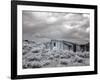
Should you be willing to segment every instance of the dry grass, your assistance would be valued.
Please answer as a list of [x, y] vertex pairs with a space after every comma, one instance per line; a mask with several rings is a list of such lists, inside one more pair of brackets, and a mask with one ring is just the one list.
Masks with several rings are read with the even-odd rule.
[[23, 61], [22, 65], [23, 63], [23, 67], [24, 69], [31, 68], [36, 68], [51, 67], [56, 67], [60, 66], [58, 67], [77, 66], [85, 66], [89, 65], [89, 52], [76, 52], [65, 50], [52, 50], [52, 51], [48, 49], [47, 49], [42, 45], [44, 44], [39, 44], [39, 46], [34, 42], [35, 43], [31, 43], [31, 46], [28, 42], [26, 45], [24, 43], [23, 48], [23, 56], [22, 61]]

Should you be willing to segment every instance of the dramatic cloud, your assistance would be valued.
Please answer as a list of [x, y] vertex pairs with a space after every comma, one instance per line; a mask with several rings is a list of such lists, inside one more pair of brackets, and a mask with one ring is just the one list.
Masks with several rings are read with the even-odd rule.
[[69, 40], [71, 41], [83, 43], [89, 41], [89, 33], [90, 31], [89, 28], [90, 30], [89, 26], [90, 28], [89, 22], [90, 24], [89, 19], [89, 14], [81, 13], [59, 13], [55, 12], [57, 13], [51, 12], [41, 12], [23, 11], [22, 15], [23, 35], [23, 39], [32, 39], [39, 38], [54, 39], [60, 39]]

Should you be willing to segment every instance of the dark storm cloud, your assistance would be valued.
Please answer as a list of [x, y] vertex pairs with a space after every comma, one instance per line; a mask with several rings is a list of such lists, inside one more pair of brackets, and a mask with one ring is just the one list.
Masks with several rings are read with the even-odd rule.
[[37, 12], [27, 11], [23, 11], [22, 18], [23, 22], [22, 20], [23, 24], [22, 22], [23, 28], [23, 36], [24, 34], [23, 38], [30, 38], [32, 39], [37, 38], [41, 38], [56, 39], [64, 39], [69, 40], [67, 39], [76, 41], [79, 40], [80, 42], [84, 41], [89, 40], [89, 26], [90, 28], [89, 21], [89, 14], [75, 13], [61, 13], [45, 12]]

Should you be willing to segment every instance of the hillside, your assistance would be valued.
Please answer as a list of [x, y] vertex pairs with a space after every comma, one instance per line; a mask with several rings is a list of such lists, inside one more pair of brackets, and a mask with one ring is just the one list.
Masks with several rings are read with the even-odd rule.
[[50, 41], [48, 40], [42, 42], [38, 42], [34, 40], [35, 41], [23, 40], [23, 52], [22, 56], [23, 55], [22, 59], [23, 63], [22, 61], [23, 67], [24, 69], [31, 68], [37, 68], [52, 67], [61, 67], [76, 66], [89, 66], [89, 52], [83, 52], [79, 51], [81, 52], [77, 51], [79, 52], [74, 52], [71, 50], [60, 50], [56, 49], [56, 48], [52, 50], [48, 49], [46, 49], [45, 44]]

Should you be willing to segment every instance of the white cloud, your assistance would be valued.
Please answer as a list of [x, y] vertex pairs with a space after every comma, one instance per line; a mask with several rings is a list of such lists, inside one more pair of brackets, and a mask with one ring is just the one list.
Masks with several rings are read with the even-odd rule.
[[91, 16], [88, 14], [83, 14], [83, 17], [85, 17], [89, 18]]
[[68, 30], [73, 29], [75, 27], [69, 26], [71, 25], [64, 24], [63, 26]]
[[53, 23], [57, 21], [57, 18], [55, 17], [49, 17], [46, 21], [48, 24]]
[[86, 32], [90, 32], [90, 29], [89, 26], [86, 30]]
[[83, 20], [83, 18], [81, 14], [73, 13], [68, 13], [70, 14], [66, 14], [64, 17], [66, 20], [71, 21], [78, 21]]
[[35, 36], [35, 37], [39, 37], [43, 38], [42, 37], [54, 39], [54, 38], [57, 39], [65, 39], [80, 40], [78, 39], [82, 40], [89, 39], [89, 35], [88, 37], [90, 31], [89, 30], [90, 25], [89, 24], [89, 14], [75, 13], [61, 13], [45, 12], [38, 12], [24, 11], [23, 14], [23, 34], [30, 34], [30, 37]]

